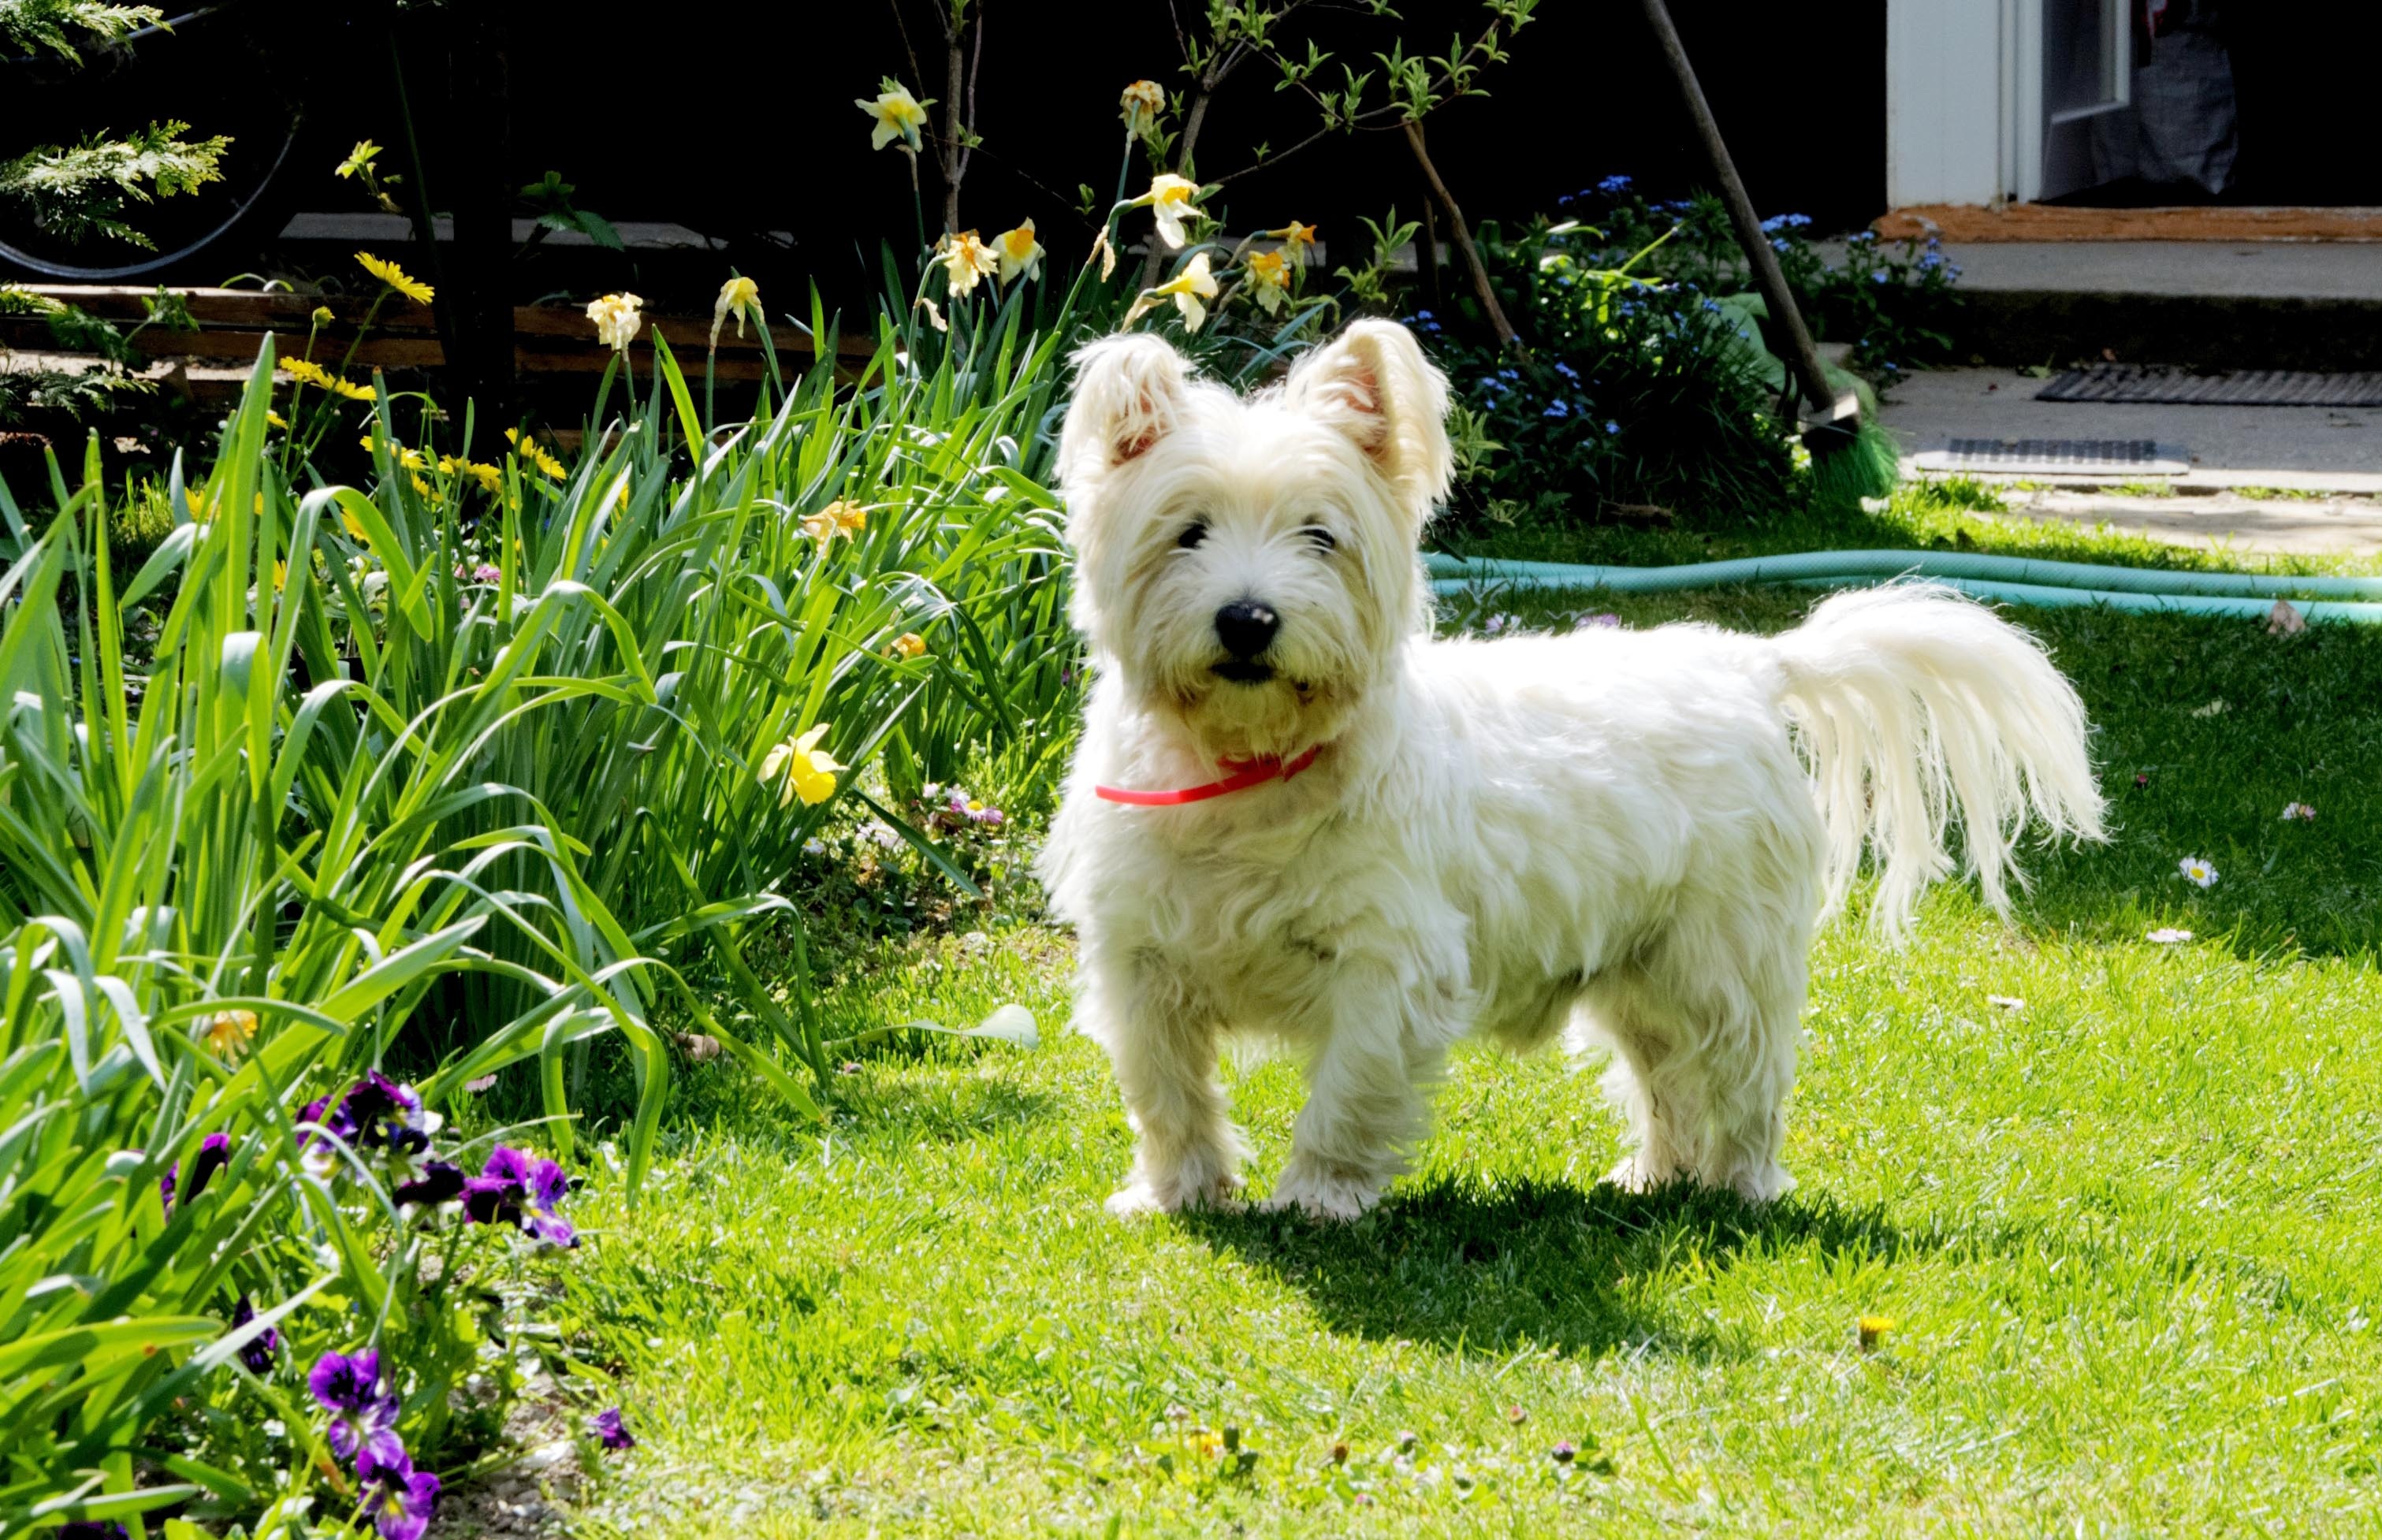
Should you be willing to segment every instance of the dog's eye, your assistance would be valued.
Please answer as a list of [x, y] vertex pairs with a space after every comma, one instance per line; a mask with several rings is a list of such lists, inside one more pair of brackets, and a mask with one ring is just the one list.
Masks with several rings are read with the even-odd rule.
[[1195, 520], [1185, 526], [1178, 535], [1176, 544], [1179, 548], [1194, 549], [1202, 544], [1208, 532], [1208, 528], [1204, 520]]
[[1337, 542], [1331, 531], [1321, 525], [1311, 525], [1300, 530], [1301, 536], [1311, 543], [1318, 552], [1327, 554], [1336, 550]]

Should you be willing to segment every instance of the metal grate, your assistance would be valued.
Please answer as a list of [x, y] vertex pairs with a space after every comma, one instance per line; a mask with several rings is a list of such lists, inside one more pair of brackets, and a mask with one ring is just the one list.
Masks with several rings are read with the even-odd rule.
[[2156, 365], [2102, 364], [2066, 373], [2041, 390], [2034, 398], [2044, 401], [2225, 406], [2382, 407], [2382, 373], [2319, 373], [2287, 371], [2249, 371], [2201, 373]]
[[1944, 449], [1920, 453], [1913, 460], [1923, 471], [1989, 472], [1998, 474], [2088, 475], [2180, 475], [2189, 469], [2183, 452], [2169, 446], [2164, 450], [2152, 440], [2100, 440], [1955, 438]]

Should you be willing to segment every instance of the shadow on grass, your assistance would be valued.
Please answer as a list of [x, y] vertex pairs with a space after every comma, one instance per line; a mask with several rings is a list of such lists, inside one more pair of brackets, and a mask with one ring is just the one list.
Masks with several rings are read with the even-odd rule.
[[1731, 1195], [1683, 1184], [1645, 1194], [1537, 1180], [1488, 1188], [1451, 1179], [1394, 1195], [1364, 1219], [1345, 1227], [1258, 1212], [1192, 1214], [1179, 1222], [1219, 1254], [1261, 1269], [1305, 1294], [1332, 1330], [1380, 1340], [1406, 1339], [1440, 1347], [1504, 1351], [1527, 1343], [1575, 1356], [1644, 1350], [1693, 1358], [1733, 1357], [1737, 1345], [1674, 1309], [1669, 1276], [1680, 1268], [1725, 1269], [1748, 1251], [1768, 1253], [1814, 1246], [1826, 1260], [1890, 1258], [1943, 1245], [1941, 1238], [1907, 1236], [1873, 1211], [1849, 1211], [1825, 1200], [1752, 1206]]

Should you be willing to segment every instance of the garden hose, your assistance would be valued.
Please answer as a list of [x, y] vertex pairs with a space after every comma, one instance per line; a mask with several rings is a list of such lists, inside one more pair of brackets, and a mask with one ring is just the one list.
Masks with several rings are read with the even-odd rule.
[[2306, 577], [2123, 568], [1965, 553], [1870, 550], [1805, 553], [1651, 568], [1577, 565], [1496, 559], [1470, 559], [1437, 553], [1425, 556], [1435, 591], [1445, 595], [1489, 583], [1519, 589], [1594, 590], [1642, 593], [1749, 583], [1791, 583], [1802, 586], [1843, 587], [1909, 576], [1935, 580], [1978, 598], [2045, 607], [2103, 605], [2117, 610], [2257, 618], [2270, 613], [2273, 598], [2290, 597], [2305, 619], [2381, 624], [2382, 578]]

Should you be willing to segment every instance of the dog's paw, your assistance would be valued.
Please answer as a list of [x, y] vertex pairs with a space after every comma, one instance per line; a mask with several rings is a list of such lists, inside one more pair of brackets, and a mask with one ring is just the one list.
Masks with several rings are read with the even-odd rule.
[[1178, 1213], [1189, 1209], [1203, 1209], [1213, 1212], [1236, 1212], [1243, 1206], [1238, 1196], [1242, 1179], [1235, 1175], [1218, 1176], [1195, 1185], [1176, 1182], [1156, 1182], [1137, 1177], [1106, 1199], [1105, 1209], [1114, 1218], [1130, 1219], [1148, 1215]]
[[1284, 1168], [1271, 1193], [1259, 1205], [1266, 1211], [1278, 1212], [1295, 1209], [1319, 1220], [1354, 1221], [1379, 1203], [1384, 1183], [1380, 1177], [1346, 1170], [1334, 1171], [1302, 1163], [1295, 1156]]

